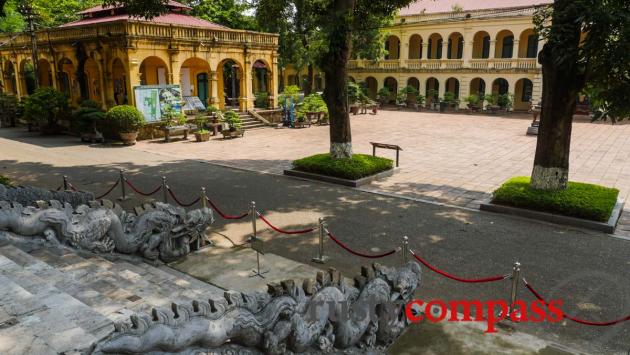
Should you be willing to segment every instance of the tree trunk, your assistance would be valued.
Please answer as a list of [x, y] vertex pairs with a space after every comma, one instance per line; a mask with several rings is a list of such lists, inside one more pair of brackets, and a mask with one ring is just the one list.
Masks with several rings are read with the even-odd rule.
[[348, 81], [347, 64], [351, 49], [351, 23], [348, 19], [353, 14], [355, 0], [334, 0], [329, 19], [332, 23], [327, 27], [335, 30], [328, 31], [329, 47], [328, 52], [322, 60], [322, 69], [325, 75], [326, 87], [324, 91], [324, 99], [328, 107], [330, 120], [330, 154], [335, 159], [351, 158], [353, 154], [347, 90]]
[[305, 83], [305, 87], [303, 89], [305, 97], [306, 96], [310, 95], [313, 91], [313, 85], [314, 69], [313, 64], [309, 63], [308, 65], [307, 78]]
[[[539, 62], [542, 66], [543, 78], [543, 96], [539, 130], [534, 165], [531, 178], [531, 186], [536, 189], [549, 190], [567, 189], [569, 172], [569, 161], [572, 125], [577, 96], [584, 86], [584, 78], [577, 61], [577, 54], [580, 36], [580, 23], [575, 20], [575, 15], [570, 6], [571, 0], [556, 0], [554, 4], [554, 16], [549, 41], [543, 48], [539, 55]], [[566, 55], [572, 52], [576, 55]]]

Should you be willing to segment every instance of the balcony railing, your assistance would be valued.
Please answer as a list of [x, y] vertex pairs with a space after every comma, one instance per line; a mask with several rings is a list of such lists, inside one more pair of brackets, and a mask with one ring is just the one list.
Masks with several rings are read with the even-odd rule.
[[447, 71], [465, 69], [488, 70], [535, 69], [539, 67], [535, 58], [490, 58], [488, 59], [470, 59], [466, 61], [462, 59], [409, 59], [403, 60], [395, 59], [375, 61], [369, 60], [351, 60], [348, 64], [348, 69], [353, 70], [443, 70]]
[[[166, 38], [178, 40], [186, 40], [198, 42], [225, 43], [252, 44], [278, 46], [278, 35], [266, 33], [239, 30], [221, 29], [212, 29], [196, 27], [182, 27], [173, 25], [141, 22], [129, 22], [125, 20], [121, 21], [94, 25], [88, 25], [77, 27], [57, 28], [39, 31], [36, 34], [38, 42], [47, 43], [49, 40], [53, 42], [62, 41], [73, 41], [79, 39], [95, 38], [105, 36], [124, 36], [146, 38]], [[26, 45], [30, 43], [30, 38], [25, 34], [0, 36], [0, 44], [9, 45]]]

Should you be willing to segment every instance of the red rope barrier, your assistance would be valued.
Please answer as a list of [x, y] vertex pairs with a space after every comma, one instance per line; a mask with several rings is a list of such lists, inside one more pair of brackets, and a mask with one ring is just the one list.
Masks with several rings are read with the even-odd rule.
[[68, 181], [68, 186], [72, 191], [77, 192], [78, 190], [69, 182]]
[[162, 185], [159, 185], [156, 189], [149, 193], [145, 193], [137, 189], [129, 180], [125, 178], [125, 183], [129, 186], [137, 193], [144, 196], [150, 196], [156, 193], [162, 189]]
[[[630, 321], [630, 315], [626, 316], [626, 317], [610, 321], [604, 322], [596, 322], [592, 321], [584, 320], [565, 314], [563, 314], [564, 318], [568, 319], [576, 323], [585, 325], [594, 326], [610, 326], [618, 324], [626, 321]], [[545, 300], [527, 281], [523, 278], [524, 283], [526, 288], [539, 300], [547, 304]]]
[[120, 181], [121, 180], [116, 180], [116, 182], [103, 194], [97, 197], [94, 198], [97, 200], [99, 200], [107, 196], [108, 195], [119, 185]]
[[175, 195], [172, 191], [170, 187], [167, 187], [168, 192], [175, 202], [179, 204], [180, 206], [185, 207], [189, 207], [195, 205], [202, 199], [199, 197], [193, 201], [187, 204], [186, 203], [182, 203]]
[[241, 215], [235, 216], [237, 215], [228, 215], [223, 212], [208, 198], [206, 198], [207, 201], [211, 206], [223, 219], [230, 220], [239, 220], [244, 218], [248, 216], [249, 212], [244, 213]]
[[312, 228], [301, 230], [289, 231], [281, 229], [273, 225], [263, 216], [259, 213], [257, 213], [258, 217], [266, 224], [275, 231], [282, 234], [291, 235], [296, 235], [310, 233], [316, 230], [318, 228]]
[[447, 278], [460, 282], [465, 283], [484, 283], [500, 281], [510, 277], [508, 275], [504, 275], [498, 276], [500, 275], [490, 277], [477, 279], [467, 279], [455, 276], [448, 273], [444, 271], [440, 270], [433, 266], [428, 263], [412, 251], [410, 250], [411, 254], [413, 255], [416, 260], [425, 266], [432, 271]]
[[328, 236], [337, 244], [344, 249], [354, 255], [365, 258], [372, 259], [376, 259], [386, 257], [391, 255], [397, 252], [397, 250], [395, 249], [385, 253], [376, 255], [372, 255], [361, 253], [362, 252], [357, 252], [351, 249], [343, 243], [336, 238], [335, 237], [331, 232], [327, 231], [326, 231]]

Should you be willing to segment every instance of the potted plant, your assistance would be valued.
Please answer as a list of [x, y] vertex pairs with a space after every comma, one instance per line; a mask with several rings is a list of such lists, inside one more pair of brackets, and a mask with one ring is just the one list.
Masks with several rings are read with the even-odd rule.
[[139, 130], [145, 125], [145, 119], [141, 112], [137, 110], [134, 106], [124, 105], [119, 105], [111, 108], [105, 115], [105, 120], [112, 123], [117, 129], [121, 139], [125, 145], [132, 145], [136, 143]]
[[506, 94], [500, 95], [498, 96], [497, 100], [497, 104], [499, 107], [509, 113], [513, 106], [513, 97], [511, 94], [507, 93]]
[[386, 87], [384, 87], [379, 90], [377, 95], [378, 97], [379, 102], [384, 105], [388, 102], [391, 95], [391, 91]]
[[417, 94], [416, 97], [416, 107], [418, 111], [421, 111], [422, 107], [424, 107], [426, 99], [423, 95], [419, 94]]
[[268, 102], [269, 94], [266, 92], [258, 92], [254, 94], [255, 96], [255, 100], [254, 104], [255, 108], [266, 109], [268, 108]]
[[164, 109], [163, 118], [165, 122], [165, 126], [168, 128], [185, 125], [187, 121], [186, 115], [173, 109], [171, 105], [166, 105]]
[[40, 128], [43, 134], [56, 134], [61, 133], [63, 127], [58, 122], [67, 116], [69, 112], [68, 99], [63, 93], [53, 88], [47, 87], [43, 87], [36, 90], [24, 100], [24, 116], [28, 122], [37, 124]]
[[479, 96], [473, 94], [466, 97], [465, 100], [467, 103], [467, 107], [473, 112], [478, 110], [479, 100]]
[[365, 95], [362, 90], [362, 89], [357, 83], [353, 82], [348, 82], [348, 102], [350, 106], [350, 111], [353, 115], [357, 115], [360, 107], [357, 104], [360, 100]]
[[209, 141], [210, 137], [210, 131], [206, 129], [205, 128], [206, 118], [202, 116], [204, 115], [198, 113], [196, 116], [195, 120], [195, 124], [196, 124], [198, 129], [197, 130], [194, 134], [197, 142], [205, 142]]
[[486, 97], [485, 95], [485, 100], [487, 103], [487, 107], [490, 111], [491, 113], [495, 114], [499, 111], [500, 107], [500, 106], [497, 105], [498, 96], [492, 95], [487, 95]]
[[439, 102], [438, 95], [439, 95], [439, 91], [434, 89], [428, 89], [427, 92], [426, 102], [429, 109], [431, 109], [436, 110]]
[[242, 121], [241, 120], [240, 116], [235, 112], [231, 110], [229, 110], [224, 112], [224, 121], [229, 127], [229, 132], [233, 132], [241, 128]]
[[216, 106], [212, 105], [209, 105], [206, 110], [206, 112], [212, 119], [212, 123], [218, 123], [219, 119], [218, 115], [216, 113], [220, 111]]
[[102, 133], [98, 131], [97, 126], [98, 123], [105, 119], [105, 112], [100, 108], [100, 104], [91, 100], [84, 100], [77, 109], [73, 111], [71, 125], [80, 135], [82, 142], [102, 142], [104, 139]]

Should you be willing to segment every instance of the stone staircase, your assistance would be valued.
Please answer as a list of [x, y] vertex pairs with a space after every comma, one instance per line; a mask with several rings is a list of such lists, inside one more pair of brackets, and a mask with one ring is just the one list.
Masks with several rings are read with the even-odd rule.
[[189, 304], [195, 299], [219, 299], [224, 295], [222, 290], [165, 266], [153, 266], [135, 259], [110, 260], [91, 254], [82, 254], [68, 249], [46, 248], [31, 245], [13, 244], [5, 240], [0, 240], [0, 354], [69, 354], [86, 352], [97, 342], [114, 331], [114, 322], [128, 321], [131, 314], [138, 312], [146, 312], [155, 307], [170, 307], [170, 303]]
[[242, 128], [246, 130], [249, 130], [263, 128], [268, 126], [263, 122], [254, 117], [249, 113], [248, 112], [244, 112], [236, 111], [236, 113], [240, 116], [242, 123]]

